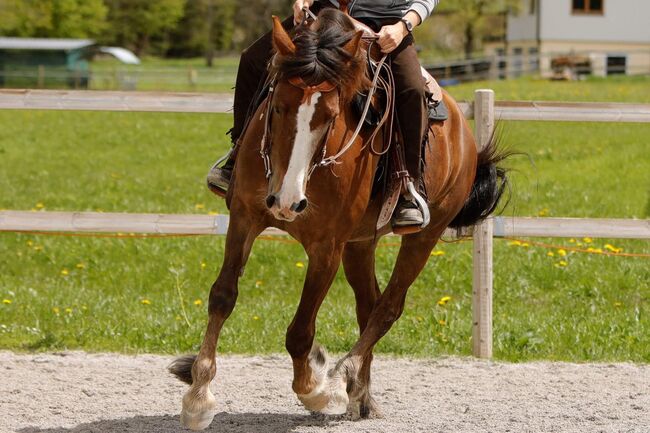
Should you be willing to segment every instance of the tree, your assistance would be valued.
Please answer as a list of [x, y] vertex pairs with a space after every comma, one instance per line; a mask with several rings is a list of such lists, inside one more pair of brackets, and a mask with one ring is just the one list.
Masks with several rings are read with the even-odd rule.
[[150, 48], [153, 41], [160, 51], [164, 51], [169, 34], [182, 16], [186, 0], [104, 0], [109, 10], [108, 14], [109, 30], [108, 38], [114, 43], [131, 48], [137, 55], [141, 55]]
[[215, 53], [239, 51], [270, 29], [271, 19], [272, 14], [283, 16], [290, 14], [293, 0], [251, 0], [244, 2], [233, 0], [187, 0], [182, 18], [170, 35], [170, 45], [167, 55], [184, 57], [205, 55], [206, 62], [209, 66]]
[[486, 22], [488, 17], [502, 14], [507, 11], [518, 11], [521, 5], [521, 0], [452, 0], [454, 1], [441, 2], [437, 10], [444, 13], [448, 13], [452, 18], [456, 25], [462, 29], [464, 40], [463, 46], [466, 59], [471, 58], [476, 46], [476, 42], [485, 31]]
[[0, 31], [5, 35], [25, 37], [42, 37], [83, 38], [95, 37], [105, 30], [107, 9], [101, 0], [0, 0]]

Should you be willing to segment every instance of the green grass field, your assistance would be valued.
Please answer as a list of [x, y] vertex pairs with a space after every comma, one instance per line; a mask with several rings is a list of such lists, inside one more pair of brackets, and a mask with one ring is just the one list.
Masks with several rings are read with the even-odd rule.
[[[74, 350], [174, 353], [196, 351], [205, 325], [207, 293], [222, 261], [224, 244], [222, 237], [143, 239], [77, 238], [0, 233], [0, 348], [16, 350]], [[204, 176], [214, 158], [227, 149], [230, 115], [148, 114], [22, 111], [0, 111], [0, 209], [73, 210], [144, 212], [225, 213], [225, 205], [204, 189]], [[575, 253], [498, 240], [495, 247], [495, 301], [494, 310], [495, 358], [520, 362], [533, 359], [650, 362], [650, 259]], [[504, 215], [650, 218], [650, 125], [522, 122], [503, 122], [503, 142], [531, 155], [511, 159], [512, 199]], [[470, 355], [471, 340], [471, 243], [442, 243], [409, 293], [405, 314], [378, 346], [378, 352], [421, 356]], [[224, 328], [219, 351], [229, 353], [284, 352], [284, 333], [297, 304], [307, 261], [300, 245], [259, 239], [241, 282], [238, 306]], [[546, 99], [650, 102], [649, 79], [622, 79], [553, 84], [530, 79], [450, 88], [458, 99], [470, 99], [474, 87], [495, 87], [499, 99]], [[339, 274], [319, 314], [318, 339], [334, 352], [346, 352], [357, 337], [352, 292]], [[605, 249], [606, 244], [630, 252], [650, 254], [648, 241], [535, 239], [558, 245]], [[378, 277], [382, 285], [388, 280], [397, 249], [389, 239], [378, 249]], [[438, 303], [446, 295], [452, 300]]]

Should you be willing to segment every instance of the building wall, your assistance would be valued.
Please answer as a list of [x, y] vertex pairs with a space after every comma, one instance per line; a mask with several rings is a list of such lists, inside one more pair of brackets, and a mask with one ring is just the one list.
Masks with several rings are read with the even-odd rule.
[[[537, 16], [535, 13], [531, 13], [531, 0], [520, 0], [521, 11], [517, 16], [508, 16], [507, 37], [509, 41], [537, 40]], [[544, 1], [542, 0], [534, 0], [537, 1]]]
[[[521, 13], [517, 16], [510, 16], [508, 23], [508, 56], [517, 55], [515, 62], [524, 65], [524, 74], [528, 65], [536, 65], [534, 57], [539, 53], [540, 72], [545, 76], [551, 75], [551, 60], [553, 56], [572, 53], [590, 56], [594, 75], [605, 75], [608, 56], [625, 56], [627, 60], [627, 74], [650, 74], [650, 0], [603, 0], [603, 14], [574, 14], [572, 10], [572, 0], [535, 0], [540, 2], [537, 9], [540, 14], [539, 47], [537, 40], [537, 15], [532, 0], [521, 0]], [[496, 46], [487, 46], [486, 54], [495, 54], [500, 49]], [[511, 77], [519, 65], [509, 66], [511, 72], [507, 75]]]
[[581, 53], [589, 56], [591, 60], [593, 74], [602, 76], [606, 75], [606, 61], [608, 56], [625, 56], [627, 59], [627, 64], [626, 73], [632, 75], [650, 74], [650, 43], [646, 44], [638, 43], [615, 43], [564, 41], [543, 41], [540, 49], [541, 59], [540, 65], [542, 75], [549, 75], [551, 72], [550, 63], [553, 56], [559, 53]]
[[539, 0], [541, 15], [541, 39], [545, 41], [553, 40], [558, 41], [572, 40], [576, 41], [605, 42], [645, 43], [650, 45], [650, 0], [603, 0], [603, 14], [572, 14], [572, 0]]

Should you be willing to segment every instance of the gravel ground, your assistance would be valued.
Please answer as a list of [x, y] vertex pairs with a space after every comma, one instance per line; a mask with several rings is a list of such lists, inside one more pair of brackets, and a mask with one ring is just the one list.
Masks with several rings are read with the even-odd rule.
[[[650, 433], [650, 365], [542, 363], [511, 364], [454, 358], [429, 360], [377, 357], [374, 366], [374, 393], [384, 413], [383, 419], [352, 421], [343, 417], [326, 417], [307, 413], [299, 404], [290, 387], [292, 375], [288, 356], [276, 355], [261, 357], [227, 356], [218, 360], [218, 375], [213, 387], [221, 408], [208, 431], [254, 433], [317, 432], [565, 432]], [[173, 358], [167, 356], [70, 353], [26, 355], [0, 352], [0, 432], [38, 433], [99, 432], [105, 433], [144, 432], [161, 433], [181, 431], [178, 414], [185, 386], [168, 375], [165, 368]]]

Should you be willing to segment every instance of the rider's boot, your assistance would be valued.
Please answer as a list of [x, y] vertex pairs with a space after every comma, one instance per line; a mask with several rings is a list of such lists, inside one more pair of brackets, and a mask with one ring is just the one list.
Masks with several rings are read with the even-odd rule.
[[219, 162], [215, 163], [209, 171], [206, 179], [208, 187], [212, 192], [218, 195], [222, 195], [226, 193], [229, 187], [235, 163], [235, 154], [232, 150], [227, 158], [227, 159], [223, 166], [219, 166]]
[[424, 221], [423, 215], [412, 196], [409, 194], [401, 196], [393, 215], [392, 224], [394, 226], [402, 227], [409, 226], [421, 226]]

